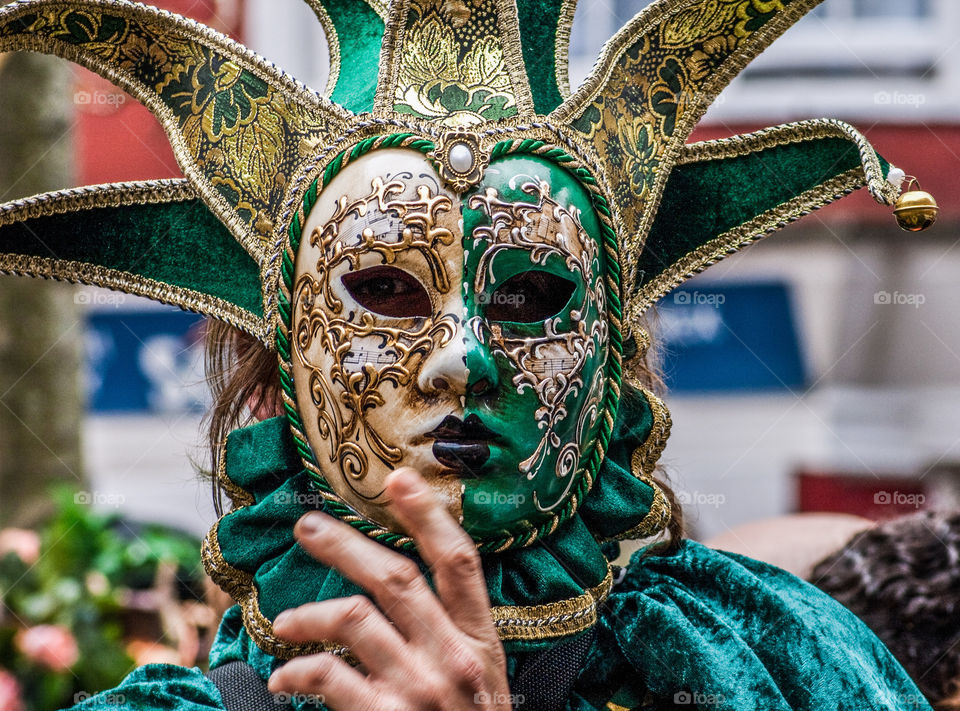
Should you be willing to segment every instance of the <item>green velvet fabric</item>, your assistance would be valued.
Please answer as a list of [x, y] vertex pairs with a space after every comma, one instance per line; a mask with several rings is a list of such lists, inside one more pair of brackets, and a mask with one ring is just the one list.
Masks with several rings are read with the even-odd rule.
[[369, 5], [361, 0], [323, 0], [319, 3], [323, 6], [335, 29], [339, 46], [340, 69], [334, 89], [330, 96], [331, 100], [354, 113], [372, 111], [378, 76], [380, 48], [385, 29], [383, 21]]
[[[601, 611], [595, 640], [567, 704], [568, 711], [606, 710], [608, 701], [630, 709], [700, 709], [704, 711], [929, 711], [929, 705], [890, 653], [858, 618], [819, 590], [792, 575], [766, 564], [687, 541], [676, 555], [656, 557], [636, 553]], [[124, 699], [118, 708], [196, 711], [222, 708], [219, 694], [198, 669], [153, 665], [136, 670], [117, 688], [87, 700], [71, 711], [116, 711], [118, 698]], [[243, 627], [238, 606], [225, 613], [210, 658], [212, 669], [235, 660], [247, 662], [265, 679], [282, 663], [258, 649]], [[511, 680], [518, 666], [519, 655], [509, 654], [508, 670]], [[307, 697], [294, 704], [298, 711], [317, 708]]]
[[563, 99], [558, 86], [556, 72], [556, 36], [564, 0], [518, 0], [517, 7], [523, 57], [527, 76], [536, 112], [541, 115], [549, 114], [562, 103]]
[[[673, 556], [635, 554], [599, 611], [596, 637], [568, 703], [568, 711], [604, 710], [611, 700], [624, 708], [792, 711], [903, 711], [930, 711], [918, 690], [883, 645], [853, 614], [812, 586], [770, 565], [687, 542]], [[228, 439], [226, 468], [232, 481], [254, 496], [256, 502], [226, 515], [217, 526], [223, 556], [235, 566], [253, 574], [264, 612], [271, 620], [282, 610], [309, 602], [362, 592], [354, 585], [308, 556], [291, 537], [292, 524], [306, 511], [321, 504], [300, 464], [285, 418], [276, 418], [233, 432]], [[484, 556], [483, 564], [493, 604], [536, 604], [571, 597], [600, 582], [618, 546], [600, 546], [594, 537], [612, 536], [636, 525], [648, 510], [653, 490], [629, 473], [628, 460], [635, 446], [648, 436], [653, 419], [645, 398], [638, 391], [626, 389], [611, 446], [597, 482], [580, 511], [549, 539], [528, 549]], [[155, 664], [135, 671], [117, 688], [87, 700], [72, 711], [115, 711], [119, 708], [203, 710], [223, 708], [219, 693], [199, 670]], [[226, 612], [210, 655], [211, 669], [235, 660], [248, 663], [266, 680], [283, 662], [260, 649], [244, 627], [239, 606]], [[557, 642], [505, 643], [511, 680], [527, 654]], [[298, 711], [317, 708], [307, 696], [294, 704]]]
[[740, 157], [691, 163], [675, 167], [671, 173], [659, 208], [638, 264], [638, 289], [657, 278], [663, 271], [687, 254], [719, 236], [847, 171], [861, 166], [859, 148], [854, 142], [841, 138], [820, 138], [772, 148]]
[[647, 698], [652, 708], [696, 708], [717, 711], [780, 711], [804, 709], [823, 711], [929, 710], [928, 703], [887, 649], [858, 618], [827, 595], [783, 570], [741, 556], [715, 551], [688, 540], [675, 556], [643, 557], [642, 551], [633, 556], [623, 581], [615, 587], [598, 625], [598, 637], [574, 690], [569, 709], [599, 709], [612, 698], [631, 709]]
[[121, 685], [113, 689], [101, 692], [71, 707], [71, 711], [225, 711], [221, 696], [215, 685], [197, 668], [188, 668], [166, 664], [151, 664], [137, 669], [125, 678]]
[[[200, 200], [156, 204], [106, 207], [34, 218], [0, 227], [0, 254], [79, 262], [139, 276], [220, 298], [260, 318], [263, 312], [259, 271], [256, 263]], [[166, 301], [178, 303], [173, 293]]]

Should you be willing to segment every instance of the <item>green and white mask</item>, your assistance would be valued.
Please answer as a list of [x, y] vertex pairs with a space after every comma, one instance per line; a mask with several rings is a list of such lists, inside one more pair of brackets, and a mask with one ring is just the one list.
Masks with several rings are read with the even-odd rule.
[[164, 126], [186, 179], [88, 187], [9, 203], [0, 209], [0, 272], [98, 284], [178, 305], [229, 322], [277, 352], [289, 426], [324, 507], [389, 546], [412, 545], [384, 510], [383, 477], [399, 465], [421, 469], [485, 551], [523, 547], [551, 534], [584, 503], [606, 454], [626, 373], [647, 344], [639, 325], [646, 309], [688, 277], [758, 238], [856, 188], [866, 186], [879, 202], [893, 205], [898, 193], [896, 175], [854, 128], [829, 119], [797, 123], [720, 141], [686, 144], [709, 103], [752, 58], [816, 4], [818, 0], [659, 0], [637, 15], [606, 45], [590, 77], [571, 91], [565, 59], [575, 3], [565, 0], [339, 0], [309, 0], [329, 38], [331, 76], [323, 93], [314, 92], [233, 41], [194, 22], [127, 0], [25, 0], [0, 7], [0, 51], [33, 50], [64, 56], [108, 78], [151, 109]]
[[400, 465], [418, 468], [477, 539], [499, 538], [536, 526], [562, 508], [577, 489], [596, 443], [602, 409], [607, 406], [609, 347], [606, 264], [599, 223], [589, 192], [559, 165], [535, 156], [506, 156], [489, 164], [474, 187], [459, 195], [443, 181], [432, 163], [417, 151], [391, 148], [374, 151], [345, 167], [320, 193], [305, 222], [292, 293], [292, 363], [298, 409], [320, 472], [336, 494], [363, 516], [385, 525], [395, 525], [385, 507], [384, 479]]

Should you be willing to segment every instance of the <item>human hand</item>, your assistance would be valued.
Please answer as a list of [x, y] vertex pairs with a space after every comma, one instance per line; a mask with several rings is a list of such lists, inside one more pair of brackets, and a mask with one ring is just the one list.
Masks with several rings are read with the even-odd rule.
[[275, 671], [268, 682], [271, 693], [316, 694], [333, 710], [407, 711], [428, 709], [440, 711], [508, 711], [511, 707], [505, 655], [494, 625], [480, 560], [473, 541], [449, 514], [417, 472], [406, 467], [390, 474], [386, 484], [392, 510], [414, 539], [421, 557], [430, 566], [437, 592], [431, 590], [416, 564], [344, 523], [316, 511], [302, 517], [293, 530], [301, 546], [317, 560], [332, 567], [367, 591], [378, 605], [363, 595], [311, 603], [283, 612], [274, 621], [274, 633], [293, 642], [332, 640], [346, 645], [363, 666], [361, 671], [328, 652], [294, 658]]

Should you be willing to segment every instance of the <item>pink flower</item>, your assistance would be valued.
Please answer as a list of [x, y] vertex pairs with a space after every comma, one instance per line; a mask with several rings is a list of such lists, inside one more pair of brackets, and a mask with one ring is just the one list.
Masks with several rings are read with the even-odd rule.
[[15, 553], [26, 565], [32, 565], [38, 560], [40, 553], [40, 538], [36, 532], [27, 529], [7, 528], [0, 530], [0, 558], [11, 552]]
[[70, 631], [66, 627], [55, 625], [39, 625], [19, 632], [16, 637], [16, 642], [19, 649], [28, 659], [53, 671], [65, 671], [75, 664], [79, 655], [77, 644]]
[[21, 689], [16, 679], [11, 673], [4, 669], [0, 668], [0, 709], [7, 711], [24, 711], [24, 707]]

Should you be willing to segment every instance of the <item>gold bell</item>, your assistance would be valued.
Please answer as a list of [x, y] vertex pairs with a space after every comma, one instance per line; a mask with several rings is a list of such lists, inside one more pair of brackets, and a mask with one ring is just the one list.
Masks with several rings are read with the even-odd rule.
[[[903, 193], [897, 201], [894, 212], [899, 226], [905, 231], [916, 232], [924, 231], [933, 225], [937, 220], [939, 208], [935, 199], [932, 195], [924, 191], [917, 189]], [[909, 177], [908, 188], [918, 181], [915, 177]]]

